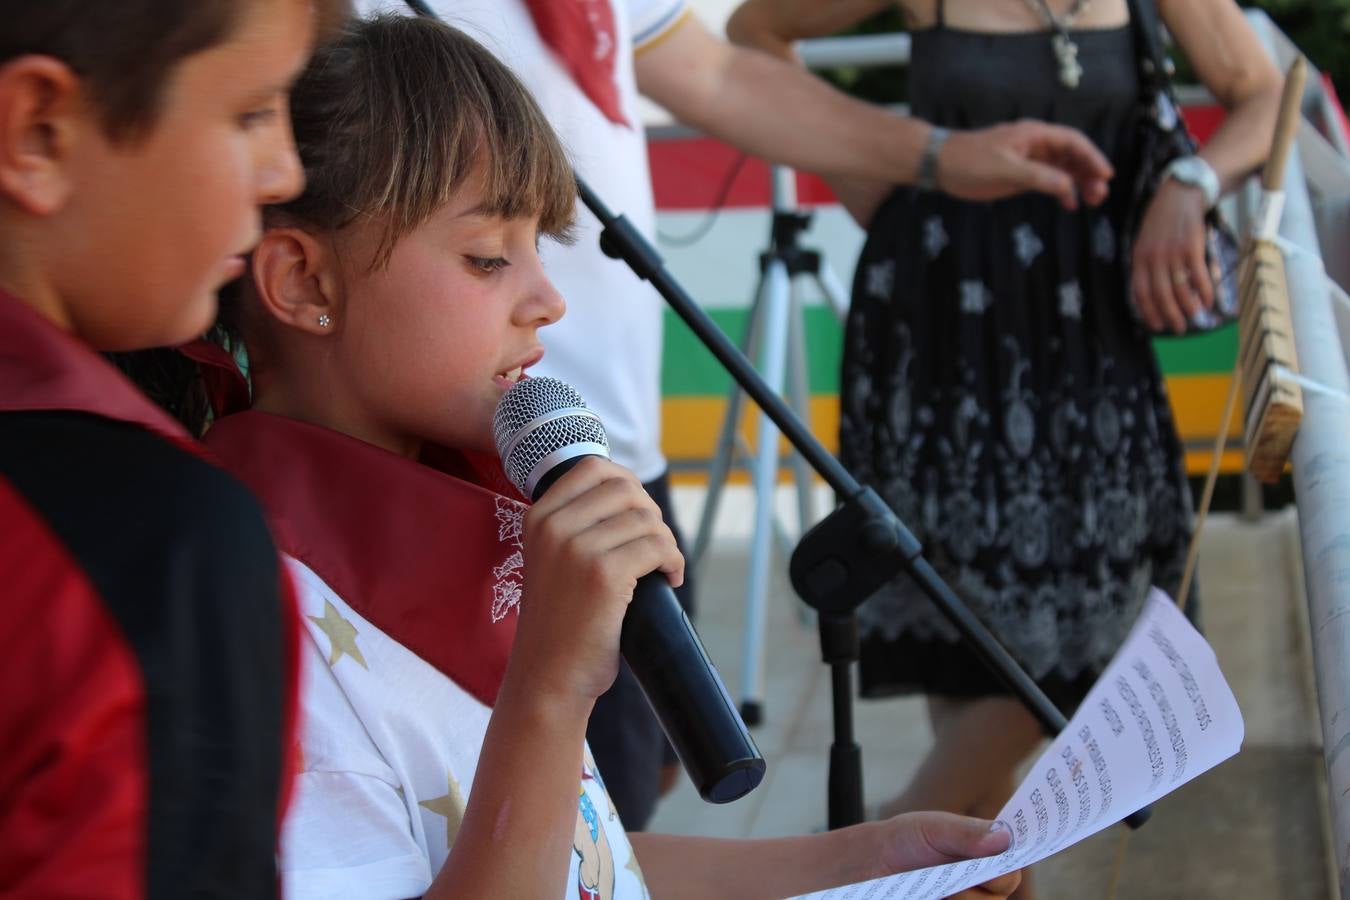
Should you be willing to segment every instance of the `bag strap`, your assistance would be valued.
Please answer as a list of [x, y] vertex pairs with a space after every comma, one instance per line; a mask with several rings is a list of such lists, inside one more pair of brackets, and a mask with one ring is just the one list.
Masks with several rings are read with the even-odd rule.
[[1139, 62], [1141, 81], [1144, 87], [1154, 93], [1171, 93], [1171, 80], [1168, 75], [1167, 58], [1161, 40], [1161, 24], [1153, 0], [1126, 0]]

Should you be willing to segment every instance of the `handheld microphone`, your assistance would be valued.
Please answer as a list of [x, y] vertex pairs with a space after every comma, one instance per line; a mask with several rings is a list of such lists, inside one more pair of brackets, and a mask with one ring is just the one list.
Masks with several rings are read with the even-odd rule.
[[[745, 795], [760, 783], [767, 767], [695, 630], [679, 604], [663, 573], [656, 571], [639, 579], [622, 625], [620, 649], [679, 758], [704, 800], [724, 804]], [[509, 388], [500, 401], [493, 420], [494, 439], [509, 480], [525, 495], [537, 500], [550, 485], [586, 456], [610, 457], [603, 424], [571, 386], [557, 379], [542, 377], [523, 380]]]

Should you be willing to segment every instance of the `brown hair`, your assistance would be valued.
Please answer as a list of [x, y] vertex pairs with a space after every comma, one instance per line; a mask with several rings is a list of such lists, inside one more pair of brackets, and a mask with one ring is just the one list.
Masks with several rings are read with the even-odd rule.
[[[248, 5], [240, 0], [125, 0], [94, 2], [87, 0], [0, 0], [0, 65], [22, 55], [35, 54], [55, 57], [68, 65], [84, 81], [101, 112], [106, 132], [115, 139], [132, 140], [144, 134], [155, 123], [166, 86], [177, 63], [227, 40]], [[328, 38], [348, 16], [350, 0], [310, 0], [316, 14], [319, 40]], [[248, 0], [254, 3], [279, 0]]]
[[[576, 203], [576, 184], [559, 141], [526, 89], [504, 64], [465, 34], [431, 18], [388, 15], [349, 22], [340, 36], [317, 51], [291, 91], [291, 117], [307, 184], [297, 199], [264, 210], [269, 225], [290, 224], [331, 233], [368, 216], [384, 221], [383, 237], [369, 265], [385, 266], [396, 242], [426, 220], [471, 178], [481, 175], [484, 211], [507, 218], [539, 216], [541, 233], [561, 241], [569, 241]], [[197, 365], [171, 351], [142, 351], [113, 357], [150, 397], [176, 415], [194, 434], [202, 434], [211, 417]], [[242, 301], [247, 277], [222, 290], [220, 317], [210, 337], [236, 353], [242, 349], [239, 327], [252, 318]]]
[[385, 265], [395, 243], [431, 216], [474, 175], [481, 175], [484, 211], [507, 218], [539, 215], [542, 233], [566, 241], [575, 212], [576, 184], [558, 139], [528, 92], [510, 70], [474, 39], [432, 18], [386, 15], [350, 23], [336, 40], [318, 50], [292, 90], [292, 117], [297, 145], [306, 175], [306, 188], [298, 198], [270, 210], [271, 221], [292, 221], [333, 232], [368, 216], [384, 219], [385, 228], [372, 265]]

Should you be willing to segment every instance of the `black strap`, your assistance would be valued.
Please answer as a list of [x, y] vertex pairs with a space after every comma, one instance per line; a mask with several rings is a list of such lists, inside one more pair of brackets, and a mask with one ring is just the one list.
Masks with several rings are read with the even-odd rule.
[[1127, 6], [1139, 61], [1141, 84], [1149, 93], [1170, 93], [1171, 86], [1168, 74], [1167, 60], [1161, 38], [1161, 23], [1153, 0], [1127, 0]]
[[945, 0], [937, 0], [936, 7], [936, 12], [935, 27], [939, 29], [945, 27]]

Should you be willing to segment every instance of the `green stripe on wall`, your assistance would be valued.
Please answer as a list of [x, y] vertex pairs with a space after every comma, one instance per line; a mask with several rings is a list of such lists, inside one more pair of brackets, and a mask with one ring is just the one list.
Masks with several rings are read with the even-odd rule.
[[[666, 314], [662, 385], [664, 395], [670, 397], [724, 394], [730, 388], [730, 377], [677, 315], [668, 309]], [[837, 393], [843, 334], [842, 326], [831, 310], [823, 306], [809, 306], [804, 309], [810, 389], [813, 394]], [[737, 346], [742, 346], [749, 308], [711, 308], [706, 312]]]
[[1183, 338], [1165, 338], [1156, 340], [1155, 344], [1164, 372], [1170, 375], [1225, 374], [1231, 373], [1236, 357], [1238, 328], [1234, 325], [1230, 325], [1212, 334]]
[[[667, 397], [723, 395], [730, 387], [730, 379], [721, 366], [673, 311], [666, 310], [662, 383], [663, 395]], [[1231, 372], [1236, 352], [1236, 327], [1229, 326], [1214, 334], [1182, 339], [1161, 339], [1155, 342], [1164, 372], [1169, 375], [1225, 374]], [[809, 306], [804, 309], [809, 365], [809, 383], [812, 394], [837, 393], [843, 329], [832, 310], [823, 306]], [[710, 317], [738, 346], [742, 344], [749, 310], [745, 308], [714, 308], [706, 310]]]

